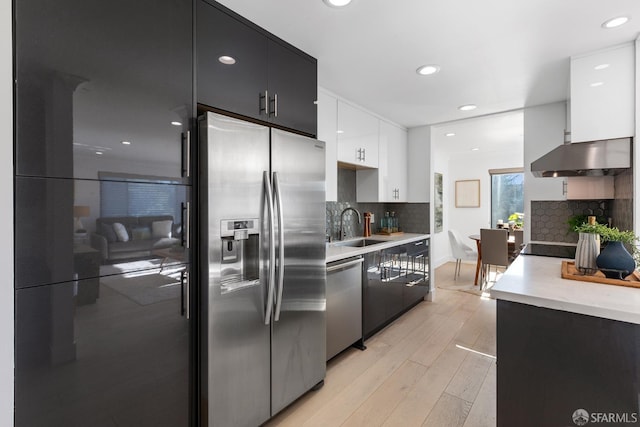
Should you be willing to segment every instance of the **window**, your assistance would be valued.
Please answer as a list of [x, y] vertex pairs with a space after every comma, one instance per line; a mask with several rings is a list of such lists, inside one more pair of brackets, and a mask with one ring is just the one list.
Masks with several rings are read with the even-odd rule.
[[[164, 180], [160, 181], [156, 178], [149, 177], [145, 179], [140, 177], [101, 173], [100, 177], [101, 207], [101, 217], [133, 216], [172, 215], [176, 223], [180, 223], [182, 203], [186, 198], [186, 190], [184, 186], [174, 185], [169, 181]], [[108, 181], [109, 178], [113, 179], [117, 178], [120, 181]], [[140, 182], [145, 180], [149, 182]]]
[[516, 212], [520, 213], [524, 213], [524, 204], [523, 187], [524, 175], [522, 169], [501, 169], [499, 170], [490, 170], [491, 180], [491, 227], [495, 227], [499, 220], [508, 221], [509, 216]]

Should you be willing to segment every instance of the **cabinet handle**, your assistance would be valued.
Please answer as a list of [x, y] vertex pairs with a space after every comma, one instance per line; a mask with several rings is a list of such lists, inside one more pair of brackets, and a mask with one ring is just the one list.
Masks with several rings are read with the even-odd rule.
[[357, 161], [361, 161], [361, 150], [359, 147], [356, 151], [356, 159]]
[[[191, 229], [190, 224], [191, 220], [190, 209], [190, 202], [187, 202], [186, 205], [186, 248], [189, 249], [190, 247], [190, 234]], [[184, 222], [182, 226], [185, 226]]]
[[562, 185], [562, 195], [567, 195], [567, 190], [568, 182], [565, 180], [563, 180]]
[[190, 169], [191, 169], [190, 165], [191, 161], [191, 146], [190, 131], [185, 132], [187, 133], [182, 133], [182, 167], [181, 176], [188, 178], [191, 176]]
[[366, 161], [366, 150], [364, 147], [362, 150], [362, 160], [363, 162]]
[[266, 90], [265, 89], [264, 96], [261, 92], [259, 95], [259, 115], [263, 113], [269, 116], [269, 106], [268, 91]]
[[271, 112], [270, 111], [269, 116], [278, 117], [278, 93], [274, 94], [273, 98], [269, 100], [270, 105], [272, 102], [273, 104], [273, 108]]
[[[190, 298], [189, 294], [190, 288], [189, 275], [187, 271], [183, 270], [180, 274], [181, 298], [181, 307], [180, 309], [182, 317], [186, 314], [186, 318], [190, 320], [190, 307], [189, 309]], [[186, 289], [186, 305], [185, 302], [185, 287]]]
[[182, 236], [181, 240], [181, 244], [184, 248], [189, 249], [190, 247], [190, 201], [185, 203], [181, 203], [181, 218], [182, 230], [181, 234]]

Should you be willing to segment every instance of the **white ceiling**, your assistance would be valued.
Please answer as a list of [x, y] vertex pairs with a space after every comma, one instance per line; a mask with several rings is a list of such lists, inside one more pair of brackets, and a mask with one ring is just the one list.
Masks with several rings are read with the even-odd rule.
[[[439, 123], [563, 100], [568, 97], [569, 57], [634, 40], [640, 32], [640, 1], [636, 0], [429, 0], [355, 0], [343, 9], [329, 8], [320, 0], [217, 0], [226, 6], [318, 59], [318, 75], [319, 85], [380, 115], [407, 127]], [[618, 29], [605, 30], [600, 26], [605, 20], [620, 15], [631, 15], [631, 21]], [[441, 66], [440, 74], [419, 77], [414, 70], [421, 65], [434, 63]], [[477, 104], [478, 108], [471, 112], [459, 112], [456, 107], [469, 103]]]
[[[524, 124], [524, 115], [523, 110], [501, 113], [492, 115], [467, 119], [433, 126], [432, 131], [432, 144], [440, 152], [448, 155], [457, 154], [472, 153], [476, 148], [478, 153], [495, 152], [506, 152], [511, 153], [514, 159], [514, 166], [520, 166], [522, 161], [524, 142], [523, 132]], [[454, 136], [445, 136], [449, 133], [454, 133]]]

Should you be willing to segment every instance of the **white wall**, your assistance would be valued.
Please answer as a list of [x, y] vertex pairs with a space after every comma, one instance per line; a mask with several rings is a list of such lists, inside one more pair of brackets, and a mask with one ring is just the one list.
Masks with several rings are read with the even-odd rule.
[[4, 283], [0, 288], [0, 344], [0, 401], [0, 426], [13, 426], [14, 386], [14, 324], [13, 231], [13, 125], [12, 54], [12, 2], [5, 1], [0, 3], [0, 22], [0, 97], [0, 138], [3, 142], [0, 146], [0, 190], [0, 223], [4, 224], [0, 264], [0, 271], [3, 271]]
[[[447, 233], [448, 229], [457, 229], [463, 237], [479, 233], [481, 228], [491, 228], [491, 181], [489, 170], [494, 169], [513, 168], [522, 167], [523, 158], [522, 147], [514, 145], [514, 149], [510, 151], [490, 151], [486, 152], [480, 151], [465, 153], [458, 153], [450, 155], [448, 159], [448, 171], [443, 173], [445, 186], [444, 191], [444, 230], [435, 251], [434, 262], [438, 265], [453, 259]], [[455, 208], [455, 181], [480, 179], [480, 208]], [[475, 242], [470, 239], [464, 243], [474, 248]], [[435, 150], [434, 157], [443, 156]], [[439, 168], [436, 165], [436, 172], [440, 172]]]
[[560, 145], [564, 143], [564, 131], [566, 124], [566, 102], [558, 102], [524, 109], [524, 167], [525, 171], [524, 180], [525, 225], [524, 242], [530, 241], [530, 223], [525, 220], [531, 217], [531, 200], [565, 200], [566, 198], [563, 194], [563, 186], [564, 178], [535, 178], [530, 171], [530, 163]]
[[426, 203], [430, 201], [433, 190], [432, 187], [432, 174], [433, 160], [431, 154], [432, 149], [431, 138], [431, 126], [423, 126], [419, 127], [408, 129], [408, 197], [407, 201], [411, 203]]
[[[443, 227], [441, 233], [435, 233], [433, 228], [434, 220], [433, 216], [434, 210], [434, 206], [430, 206], [431, 216], [431, 237], [432, 245], [431, 250], [432, 266], [435, 268], [450, 260], [451, 251], [448, 236], [448, 231], [450, 227], [449, 206], [451, 198], [450, 163], [450, 158], [447, 153], [437, 149], [433, 143], [431, 155], [433, 160], [432, 165], [433, 174], [438, 173], [442, 174], [443, 178]], [[435, 133], [431, 136], [435, 138]], [[435, 201], [435, 198], [430, 199]]]

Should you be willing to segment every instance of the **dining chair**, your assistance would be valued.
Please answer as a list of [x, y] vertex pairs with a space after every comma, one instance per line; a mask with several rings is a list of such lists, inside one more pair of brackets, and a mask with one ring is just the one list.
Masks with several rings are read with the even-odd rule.
[[524, 245], [523, 239], [524, 231], [522, 230], [513, 230], [514, 242], [514, 250], [511, 252], [509, 260], [511, 262], [513, 262], [518, 255], [519, 255], [521, 250]]
[[469, 260], [476, 261], [478, 256], [478, 252], [465, 244], [457, 230], [449, 230], [448, 233], [451, 246], [452, 250], [452, 255], [456, 260], [456, 264], [454, 272], [454, 281], [460, 274], [462, 260]]
[[496, 266], [496, 276], [497, 274], [497, 267], [500, 266], [508, 267], [509, 263], [508, 236], [508, 230], [500, 229], [480, 229], [481, 239], [482, 267], [484, 275], [483, 285], [489, 282], [491, 266]]

